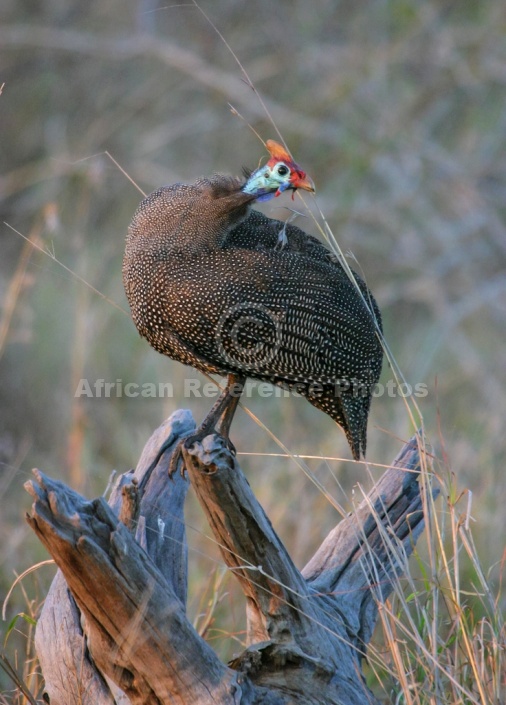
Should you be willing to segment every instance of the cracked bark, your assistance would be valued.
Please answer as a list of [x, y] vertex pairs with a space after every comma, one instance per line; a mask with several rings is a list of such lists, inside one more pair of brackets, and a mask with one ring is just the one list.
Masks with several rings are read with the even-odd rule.
[[406, 562], [424, 526], [424, 502], [419, 482], [420, 452], [416, 437], [411, 440], [360, 505], [331, 531], [302, 572], [297, 569], [252, 492], [240, 468], [219, 435], [211, 435], [182, 452], [188, 477], [204, 510], [225, 562], [238, 580], [247, 599], [248, 645], [244, 652], [226, 666], [194, 630], [186, 617], [187, 581], [187, 554], [183, 511], [189, 480], [177, 475], [172, 483], [166, 476], [171, 452], [177, 440], [195, 427], [189, 412], [177, 411], [150, 437], [136, 469], [120, 477], [107, 504], [102, 498], [91, 501], [35, 470], [35, 479], [26, 485], [35, 502], [27, 519], [60, 568], [49, 593], [36, 630], [36, 647], [52, 705], [152, 703], [271, 705], [358, 705], [377, 702], [365, 685], [361, 673], [361, 662], [377, 618], [377, 606], [389, 596], [395, 579], [406, 570]]

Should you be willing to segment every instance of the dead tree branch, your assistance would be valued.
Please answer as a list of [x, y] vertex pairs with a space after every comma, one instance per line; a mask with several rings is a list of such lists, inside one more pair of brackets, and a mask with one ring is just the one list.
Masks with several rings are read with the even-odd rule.
[[[248, 649], [226, 667], [190, 624], [186, 616], [187, 571], [183, 511], [188, 482], [178, 475], [172, 483], [166, 475], [173, 444], [194, 427], [189, 412], [176, 412], [151, 438], [135, 471], [120, 477], [108, 506], [103, 499], [88, 501], [60, 483], [35, 470], [35, 481], [26, 484], [35, 501], [28, 521], [62, 570], [53, 585], [37, 628], [37, 647], [51, 703], [137, 703], [262, 704], [348, 705], [377, 702], [363, 682], [360, 665], [377, 617], [377, 603], [386, 599], [397, 576], [406, 570], [406, 562], [424, 525], [424, 499], [419, 487], [420, 453], [416, 438], [406, 445], [390, 468], [352, 514], [332, 530], [303, 571], [299, 572], [254, 496], [238, 464], [218, 435], [211, 435], [183, 452], [187, 472], [226, 562], [239, 581], [247, 599]], [[135, 538], [127, 526], [137, 525]]]

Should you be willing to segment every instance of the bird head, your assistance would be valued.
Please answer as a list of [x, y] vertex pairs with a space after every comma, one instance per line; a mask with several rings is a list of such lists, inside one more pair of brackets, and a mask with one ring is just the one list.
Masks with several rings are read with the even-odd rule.
[[249, 175], [246, 184], [242, 187], [243, 192], [256, 196], [256, 201], [266, 201], [278, 196], [287, 189], [294, 192], [298, 189], [314, 192], [315, 188], [312, 180], [306, 174], [293, 160], [291, 156], [283, 146], [273, 140], [268, 140], [266, 146], [270, 154], [270, 159], [261, 167]]

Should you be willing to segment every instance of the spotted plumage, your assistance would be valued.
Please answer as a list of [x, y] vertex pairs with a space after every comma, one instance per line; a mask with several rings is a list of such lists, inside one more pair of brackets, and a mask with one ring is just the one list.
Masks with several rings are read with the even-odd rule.
[[279, 238], [284, 224], [250, 209], [256, 195], [243, 192], [244, 182], [219, 175], [187, 185], [178, 184], [158, 189], [140, 203], [129, 229], [123, 268], [124, 283], [134, 322], [141, 333], [157, 351], [204, 372], [252, 377], [293, 388], [343, 427], [355, 459], [366, 451], [366, 429], [373, 385], [377, 382], [382, 366], [382, 350], [375, 330], [382, 325], [378, 308], [366, 285], [356, 277], [368, 305], [366, 306], [334, 255], [319, 241], [291, 224], [285, 227], [285, 244], [279, 247]]

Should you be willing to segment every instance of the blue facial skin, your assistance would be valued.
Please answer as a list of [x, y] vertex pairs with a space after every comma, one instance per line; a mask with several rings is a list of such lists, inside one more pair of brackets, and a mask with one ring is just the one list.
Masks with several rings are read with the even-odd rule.
[[290, 188], [290, 183], [284, 183], [277, 186], [277, 191], [267, 191], [264, 189], [260, 189], [256, 192], [261, 195], [257, 197], [256, 201], [261, 202], [270, 200], [274, 197]]
[[263, 193], [264, 189], [262, 189], [257, 192], [263, 195], [257, 196], [256, 200], [259, 202], [265, 202], [270, 200], [275, 196], [275, 192], [269, 191], [271, 192], [265, 192]]
[[277, 178], [267, 171], [266, 167], [262, 167], [252, 174], [242, 189], [245, 192], [256, 196], [256, 200], [260, 202], [268, 201], [291, 187], [291, 184], [288, 178], [284, 180], [279, 180], [279, 175]]

